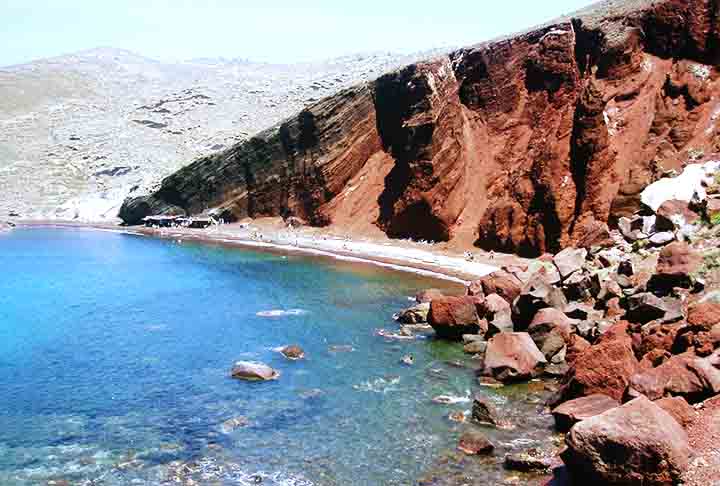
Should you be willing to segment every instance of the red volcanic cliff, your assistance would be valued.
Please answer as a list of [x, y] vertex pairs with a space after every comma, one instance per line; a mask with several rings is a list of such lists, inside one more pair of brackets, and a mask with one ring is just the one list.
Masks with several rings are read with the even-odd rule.
[[639, 191], [662, 174], [709, 153], [720, 151], [717, 124], [720, 112], [717, 64], [720, 45], [720, 4], [713, 0], [631, 0], [602, 3], [578, 14], [513, 37], [453, 52], [448, 56], [410, 66], [321, 101], [286, 122], [224, 152], [197, 161], [164, 180], [159, 191], [148, 197], [127, 200], [120, 215], [130, 225], [148, 214], [173, 213], [201, 214], [213, 209], [229, 219], [263, 216], [298, 216], [315, 225], [333, 225], [359, 232], [383, 231], [390, 237], [423, 239], [533, 255], [571, 245], [590, 245], [607, 237], [607, 223], [639, 208]]

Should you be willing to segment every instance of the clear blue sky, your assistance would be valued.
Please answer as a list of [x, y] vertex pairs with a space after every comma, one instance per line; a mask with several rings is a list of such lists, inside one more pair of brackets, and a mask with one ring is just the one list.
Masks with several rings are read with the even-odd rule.
[[471, 44], [523, 29], [591, 4], [592, 0], [366, 0], [351, 2], [344, 0], [161, 0], [0, 0], [0, 46], [0, 65], [8, 65], [95, 47], [114, 47], [127, 49], [150, 57], [164, 59], [185, 59], [199, 57], [237, 57], [270, 62], [288, 62], [323, 58], [364, 51], [394, 51], [411, 52], [436, 47]]

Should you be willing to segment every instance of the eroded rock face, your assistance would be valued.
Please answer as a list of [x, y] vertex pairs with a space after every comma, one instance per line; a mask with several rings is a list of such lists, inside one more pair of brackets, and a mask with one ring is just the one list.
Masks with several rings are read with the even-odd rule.
[[316, 103], [285, 122], [223, 152], [199, 160], [164, 180], [159, 190], [150, 196], [127, 201], [120, 214], [127, 224], [137, 223], [142, 216], [170, 211], [197, 214], [213, 210], [225, 219], [266, 216], [296, 216], [313, 225], [331, 224], [360, 231], [382, 230], [391, 237], [472, 243], [484, 248], [534, 256], [572, 246], [587, 246], [607, 241], [608, 224], [639, 209], [642, 189], [670, 170], [680, 170], [685, 162], [720, 151], [716, 112], [720, 107], [720, 81], [714, 69], [719, 38], [714, 3], [701, 0], [626, 1], [609, 3], [508, 39], [459, 50], [441, 58], [415, 64]]
[[688, 466], [691, 453], [686, 432], [677, 421], [660, 407], [642, 396], [622, 406], [582, 421], [573, 427], [566, 439], [567, 448], [562, 457], [573, 477], [590, 484], [617, 485], [677, 485], [681, 474]]

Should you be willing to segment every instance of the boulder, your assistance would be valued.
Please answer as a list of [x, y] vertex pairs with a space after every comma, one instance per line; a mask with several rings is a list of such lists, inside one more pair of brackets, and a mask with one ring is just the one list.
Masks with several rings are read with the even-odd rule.
[[425, 303], [430, 303], [433, 299], [438, 298], [445, 297], [441, 290], [435, 289], [427, 289], [417, 293], [415, 298], [416, 302], [420, 304]]
[[487, 342], [483, 340], [479, 340], [477, 341], [472, 341], [465, 344], [464, 343], [463, 350], [466, 353], [476, 355], [481, 355], [485, 353], [487, 348]]
[[706, 331], [711, 330], [715, 325], [720, 324], [720, 303], [710, 301], [697, 303], [688, 309], [687, 323]]
[[566, 248], [554, 256], [553, 261], [559, 272], [562, 279], [564, 280], [574, 273], [581, 270], [587, 256], [587, 250], [583, 248]]
[[486, 296], [480, 310], [484, 315], [489, 325], [489, 337], [499, 332], [513, 332], [512, 312], [510, 304], [503, 298], [497, 294], [491, 294]]
[[498, 270], [484, 277], [479, 280], [485, 295], [496, 294], [506, 300], [510, 305], [520, 294], [522, 287], [522, 282], [514, 275], [504, 270]]
[[572, 330], [572, 321], [562, 312], [553, 308], [545, 308], [538, 311], [535, 316], [527, 331], [537, 346], [548, 360], [557, 354], [569, 341]]
[[591, 345], [587, 340], [580, 336], [576, 334], [572, 334], [571, 336], [565, 352], [565, 359], [568, 364], [572, 365], [579, 356], [587, 349], [591, 347]]
[[564, 432], [568, 431], [572, 426], [581, 421], [594, 416], [599, 415], [620, 405], [619, 401], [603, 394], [595, 394], [571, 400], [564, 403], [552, 410], [552, 414], [554, 418], [557, 430]]
[[423, 302], [402, 311], [398, 313], [394, 316], [396, 320], [402, 324], [416, 324], [427, 323], [430, 306], [430, 302]]
[[631, 295], [627, 300], [627, 305], [628, 309], [625, 318], [629, 321], [634, 323], [645, 324], [654, 321], [663, 319], [668, 320], [678, 319], [682, 317], [680, 300], [670, 298], [663, 299], [649, 292]]
[[231, 377], [237, 379], [249, 381], [263, 381], [274, 380], [280, 377], [280, 372], [263, 363], [244, 361], [239, 361], [234, 363], [231, 372]]
[[601, 393], [617, 400], [621, 400], [630, 382], [630, 378], [637, 373], [639, 363], [633, 352], [631, 338], [625, 338], [609, 339], [598, 343], [588, 348], [576, 357], [566, 377], [561, 393], [561, 401]]
[[656, 400], [669, 396], [681, 396], [691, 403], [697, 403], [715, 394], [720, 393], [720, 370], [716, 369], [707, 358], [700, 358], [687, 354], [672, 357], [658, 367], [643, 371], [632, 376], [629, 383], [630, 389], [627, 394], [632, 397], [642, 394], [652, 400]]
[[458, 449], [468, 455], [483, 455], [490, 454], [494, 449], [493, 443], [479, 431], [470, 431], [463, 433], [459, 440]]
[[679, 331], [685, 327], [685, 323], [663, 324], [650, 323], [642, 327], [641, 332], [641, 340], [640, 345], [635, 349], [638, 356], [643, 357], [648, 353], [656, 349], [664, 351], [671, 352], [675, 343]]
[[289, 345], [280, 349], [280, 353], [286, 358], [290, 360], [299, 360], [305, 358], [305, 352], [300, 346], [296, 345]]
[[650, 279], [647, 286], [649, 291], [661, 295], [667, 295], [676, 287], [688, 289], [693, 287], [695, 283], [693, 276], [698, 270], [702, 260], [698, 254], [685, 242], [674, 242], [664, 247], [659, 254], [656, 272]]
[[655, 404], [664, 410], [670, 415], [685, 429], [695, 418], [697, 414], [696, 410], [682, 397], [668, 397], [655, 401]]
[[647, 238], [648, 235], [642, 231], [643, 225], [643, 221], [642, 217], [626, 218], [628, 217], [621, 217], [618, 221], [618, 228], [623, 236], [629, 241], [633, 242]]
[[456, 340], [460, 340], [463, 334], [477, 334], [481, 332], [480, 319], [476, 307], [477, 297], [465, 296], [445, 296], [431, 300], [428, 316], [428, 323], [432, 326], [435, 331], [437, 336], [444, 339]]
[[544, 356], [536, 346], [529, 334], [525, 333], [499, 333], [489, 340], [486, 352], [484, 365], [485, 373], [503, 382], [523, 380], [535, 377], [541, 374], [547, 362]]
[[543, 308], [552, 307], [563, 311], [567, 305], [567, 300], [561, 289], [549, 283], [541, 273], [535, 273], [526, 283], [517, 299], [513, 302], [512, 311], [514, 324], [516, 330], [522, 331], [526, 330], [538, 311]]
[[572, 477], [583, 484], [599, 484], [612, 486], [641, 485], [646, 486], [679, 484], [682, 472], [688, 467], [691, 454], [687, 434], [674, 418], [657, 405], [645, 398], [641, 397], [626, 404], [582, 421], [574, 426], [566, 438], [567, 448], [561, 455]]
[[472, 413], [472, 418], [478, 422], [483, 424], [487, 424], [495, 426], [501, 425], [501, 421], [494, 405], [485, 397], [480, 395], [476, 395], [473, 400]]

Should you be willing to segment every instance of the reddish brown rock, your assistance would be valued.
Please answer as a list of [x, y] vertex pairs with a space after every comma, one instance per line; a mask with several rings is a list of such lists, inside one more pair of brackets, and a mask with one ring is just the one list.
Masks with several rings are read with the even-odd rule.
[[653, 402], [641, 397], [626, 404], [580, 422], [571, 429], [566, 439], [567, 448], [561, 455], [572, 477], [580, 482], [613, 486], [628, 485], [674, 485], [680, 482], [681, 475], [689, 465], [691, 454], [687, 434], [674, 418]]
[[666, 397], [654, 402], [656, 404], [674, 418], [685, 429], [696, 417], [697, 413], [693, 407], [689, 405], [685, 399], [681, 397]]
[[566, 361], [570, 366], [574, 363], [578, 356], [582, 355], [584, 351], [591, 347], [591, 344], [581, 336], [575, 334], [571, 334], [569, 342], [566, 351]]
[[485, 295], [495, 294], [500, 296], [510, 304], [514, 301], [521, 292], [522, 282], [514, 275], [503, 270], [500, 270], [486, 276], [479, 280], [483, 291]]
[[641, 333], [641, 341], [640, 346], [636, 348], [637, 355], [641, 357], [654, 350], [666, 351], [668, 352], [672, 351], [679, 331], [685, 327], [685, 323], [665, 324], [656, 324], [650, 323], [643, 327]]
[[572, 426], [581, 421], [594, 416], [605, 412], [620, 405], [619, 401], [607, 396], [603, 394], [595, 394], [568, 401], [553, 409], [552, 413], [555, 420], [556, 428], [560, 431], [564, 432], [569, 430]]
[[484, 366], [485, 373], [498, 380], [505, 382], [523, 380], [537, 376], [541, 374], [547, 362], [545, 358], [527, 333], [499, 333], [489, 340], [486, 352]]
[[685, 242], [676, 242], [668, 245], [661, 250], [656, 269], [656, 274], [652, 276], [648, 283], [648, 290], [657, 293], [668, 294], [674, 287], [687, 288], [691, 288], [694, 283], [693, 275], [697, 272], [701, 262], [700, 256]]
[[433, 299], [430, 304], [430, 310], [428, 316], [428, 322], [434, 329], [438, 337], [445, 339], [458, 340], [462, 339], [462, 334], [478, 334], [481, 330], [481, 322], [476, 309], [477, 298], [468, 296], [446, 296]]
[[656, 400], [669, 396], [681, 396], [691, 403], [696, 403], [720, 392], [720, 370], [714, 368], [708, 359], [700, 358], [686, 354], [672, 357], [658, 367], [631, 376], [629, 395], [634, 396], [641, 394], [652, 400]]
[[621, 400], [628, 386], [631, 377], [636, 374], [639, 364], [633, 352], [631, 341], [628, 337], [627, 339], [612, 339], [593, 345], [577, 356], [565, 379], [565, 383], [561, 391], [561, 401], [599, 393], [607, 395], [616, 400]]
[[486, 296], [483, 302], [480, 306], [479, 313], [485, 316], [489, 324], [489, 334], [493, 335], [499, 332], [513, 332], [513, 325], [511, 313], [511, 306], [507, 301], [497, 294], [491, 294]]
[[409, 66], [311, 104], [280, 125], [220, 152], [197, 160], [164, 180], [154, 195], [127, 200], [119, 214], [127, 224], [138, 224], [144, 216], [169, 212], [197, 214], [212, 208], [233, 219], [268, 216], [297, 217], [315, 226], [331, 225], [361, 234], [382, 231], [390, 237], [443, 241], [535, 256], [577, 244], [590, 245], [607, 237], [607, 221], [632, 214], [639, 208], [639, 191], [666, 171], [679, 168], [695, 154], [718, 151], [712, 96], [717, 94], [714, 3], [702, 0], [613, 2], [508, 38], [467, 48]]
[[720, 324], [720, 303], [710, 302], [702, 302], [689, 307], [687, 321], [690, 325], [701, 329], [707, 331], [711, 330], [715, 325]]
[[646, 353], [642, 358], [640, 362], [638, 372], [642, 372], [659, 366], [668, 360], [672, 357], [671, 353], [665, 350], [659, 349], [655, 349]]
[[458, 449], [468, 455], [480, 455], [489, 454], [494, 450], [494, 446], [491, 441], [481, 433], [477, 431], [467, 431], [459, 438]]
[[572, 330], [572, 321], [562, 312], [553, 308], [545, 308], [538, 311], [535, 316], [527, 331], [535, 343], [548, 360], [551, 358], [569, 343]]
[[438, 298], [445, 297], [441, 290], [435, 289], [427, 289], [422, 291], [420, 291], [415, 298], [418, 304], [425, 303], [430, 303], [433, 299]]

